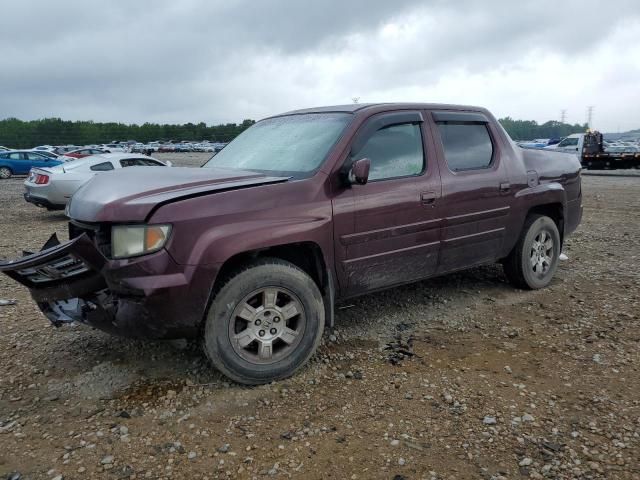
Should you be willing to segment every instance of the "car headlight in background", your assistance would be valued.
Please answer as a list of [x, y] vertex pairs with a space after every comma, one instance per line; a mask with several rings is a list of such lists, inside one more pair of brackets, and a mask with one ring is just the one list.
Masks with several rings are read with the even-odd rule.
[[113, 258], [126, 258], [151, 253], [160, 250], [165, 244], [169, 236], [171, 229], [171, 225], [117, 225], [112, 227], [111, 233], [112, 241], [112, 254]]

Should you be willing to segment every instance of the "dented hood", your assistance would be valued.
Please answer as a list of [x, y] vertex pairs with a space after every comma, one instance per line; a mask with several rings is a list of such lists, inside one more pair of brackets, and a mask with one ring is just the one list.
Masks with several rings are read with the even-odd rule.
[[275, 177], [249, 171], [215, 168], [171, 168], [149, 167], [128, 167], [96, 176], [76, 191], [67, 207], [67, 215], [72, 219], [89, 222], [133, 222], [144, 221], [155, 208], [164, 204], [182, 199], [223, 191], [252, 187], [267, 184], [287, 181], [288, 177]]

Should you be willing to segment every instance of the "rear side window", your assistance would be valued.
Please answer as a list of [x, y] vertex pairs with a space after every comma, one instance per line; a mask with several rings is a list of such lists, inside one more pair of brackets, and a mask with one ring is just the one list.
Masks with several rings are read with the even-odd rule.
[[419, 175], [424, 170], [424, 158], [420, 125], [412, 123], [406, 123], [383, 128], [374, 133], [356, 155], [352, 156], [354, 160], [369, 158], [371, 162], [369, 181], [395, 178], [415, 175]]
[[109, 162], [104, 162], [92, 166], [91, 165], [90, 170], [95, 171], [107, 171], [112, 170], [114, 169], [113, 165]]
[[438, 122], [438, 126], [443, 145], [445, 159], [450, 170], [455, 171], [461, 171], [487, 168], [491, 165], [493, 154], [493, 145], [486, 124], [479, 123], [445, 122]]

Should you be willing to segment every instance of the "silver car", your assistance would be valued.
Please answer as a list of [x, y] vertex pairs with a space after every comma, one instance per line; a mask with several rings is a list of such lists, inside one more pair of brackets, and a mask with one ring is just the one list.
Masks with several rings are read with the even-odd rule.
[[172, 166], [171, 162], [158, 160], [154, 158], [139, 154], [117, 153], [109, 153], [107, 154], [93, 155], [52, 167], [32, 168], [28, 178], [24, 183], [26, 190], [24, 197], [26, 201], [49, 210], [63, 210], [75, 191], [95, 175], [122, 168], [137, 166], [158, 166], [163, 167]]

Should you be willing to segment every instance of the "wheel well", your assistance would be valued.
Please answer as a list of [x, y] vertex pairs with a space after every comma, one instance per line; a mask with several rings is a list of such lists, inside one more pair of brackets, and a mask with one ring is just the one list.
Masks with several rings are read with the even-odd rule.
[[564, 214], [563, 207], [561, 203], [553, 203], [551, 204], [539, 205], [530, 209], [527, 216], [534, 214], [544, 215], [549, 217], [555, 222], [560, 234], [561, 240], [563, 239], [564, 223]]
[[218, 274], [215, 282], [213, 290], [235, 272], [247, 264], [260, 258], [269, 257], [273, 257], [288, 261], [300, 268], [305, 272], [315, 281], [323, 295], [328, 284], [328, 274], [321, 248], [316, 244], [312, 242], [297, 243], [274, 246], [268, 248], [250, 251], [237, 254], [225, 261]]

